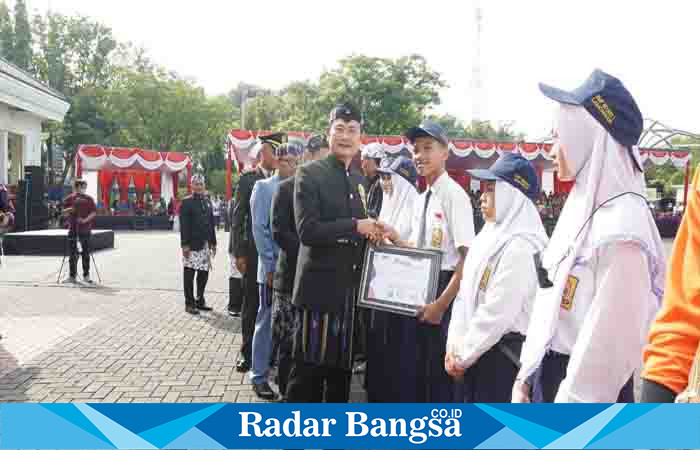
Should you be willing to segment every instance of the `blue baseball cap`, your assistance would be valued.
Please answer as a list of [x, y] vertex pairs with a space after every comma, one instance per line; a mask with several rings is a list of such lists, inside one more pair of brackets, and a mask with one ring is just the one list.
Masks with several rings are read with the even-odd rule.
[[444, 145], [448, 145], [448, 136], [443, 127], [436, 123], [425, 119], [419, 126], [413, 127], [407, 130], [403, 135], [414, 145], [416, 138], [427, 136], [433, 138]]
[[515, 153], [505, 153], [488, 169], [476, 169], [467, 171], [472, 177], [486, 181], [505, 181], [520, 191], [527, 197], [534, 201], [539, 193], [539, 183], [537, 175], [534, 168], [529, 161], [519, 154]]
[[380, 166], [377, 171], [384, 174], [396, 174], [404, 178], [415, 187], [418, 176], [415, 165], [411, 159], [403, 156], [399, 156], [394, 158], [386, 158], [382, 160]]
[[282, 157], [288, 155], [296, 156], [297, 157], [302, 155], [304, 149], [301, 143], [293, 142], [287, 142], [274, 149], [274, 155], [277, 157]]
[[636, 146], [643, 131], [643, 117], [633, 97], [620, 80], [596, 68], [582, 85], [572, 91], [566, 91], [540, 83], [539, 88], [544, 95], [560, 103], [584, 107], [619, 143], [627, 147]]

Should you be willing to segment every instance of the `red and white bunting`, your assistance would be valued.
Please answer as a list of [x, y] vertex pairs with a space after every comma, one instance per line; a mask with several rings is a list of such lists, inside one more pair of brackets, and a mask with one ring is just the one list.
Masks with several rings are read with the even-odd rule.
[[150, 151], [136, 148], [117, 148], [87, 145], [83, 145], [78, 148], [77, 156], [80, 160], [82, 170], [92, 171], [107, 170], [129, 170], [134, 169], [155, 172], [178, 172], [184, 170], [191, 161], [189, 156], [183, 153]]

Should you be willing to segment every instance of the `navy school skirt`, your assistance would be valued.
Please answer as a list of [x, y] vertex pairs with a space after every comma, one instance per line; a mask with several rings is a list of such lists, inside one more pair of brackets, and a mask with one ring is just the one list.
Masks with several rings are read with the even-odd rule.
[[[416, 318], [374, 310], [371, 313], [367, 351], [367, 383], [368, 401], [373, 402], [398, 403], [449, 403], [462, 401], [461, 392], [456, 384], [444, 369], [444, 362], [448, 330], [452, 307], [450, 306], [444, 315], [440, 325], [431, 325], [419, 322]], [[438, 286], [438, 297], [445, 290], [453, 275], [452, 271], [441, 271]]]

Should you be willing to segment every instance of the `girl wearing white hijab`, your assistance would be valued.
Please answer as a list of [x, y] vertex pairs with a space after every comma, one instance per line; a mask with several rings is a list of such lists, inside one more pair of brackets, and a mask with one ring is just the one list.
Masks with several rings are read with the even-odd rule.
[[534, 257], [545, 248], [548, 238], [533, 200], [540, 191], [536, 171], [524, 157], [506, 152], [489, 170], [471, 170], [472, 177], [487, 181], [487, 187], [481, 198], [481, 207], [485, 220], [485, 226], [475, 238], [465, 261], [460, 290], [455, 302], [449, 328], [445, 368], [450, 375], [457, 378], [464, 377], [464, 401], [478, 403], [502, 403], [511, 401], [511, 388], [518, 371], [520, 350], [528, 327], [530, 311], [537, 287], [537, 274]]
[[[402, 359], [410, 356], [405, 353], [406, 338], [411, 333], [404, 324], [405, 318], [386, 312], [371, 310], [368, 344], [367, 387], [368, 401], [373, 402], [393, 403], [401, 401], [399, 385], [395, 378], [396, 369], [402, 365]], [[417, 174], [413, 160], [402, 156], [393, 159], [384, 159], [378, 171], [383, 192], [383, 199], [379, 216], [379, 220], [396, 228], [402, 239], [408, 239], [411, 233], [411, 221], [413, 206], [418, 197], [416, 186]], [[411, 354], [413, 365], [416, 359]]]
[[561, 103], [555, 115], [554, 154], [561, 179], [575, 182], [544, 255], [543, 266], [549, 275], [538, 291], [521, 358], [522, 367], [513, 388], [513, 402], [529, 402], [531, 383], [536, 401], [577, 402], [633, 402], [630, 379], [639, 366], [648, 329], [662, 298], [665, 262], [663, 245], [644, 197], [645, 182], [636, 145], [642, 130], [642, 116], [634, 100], [619, 80], [596, 69], [582, 86], [571, 93], [540, 84], [543, 94]]

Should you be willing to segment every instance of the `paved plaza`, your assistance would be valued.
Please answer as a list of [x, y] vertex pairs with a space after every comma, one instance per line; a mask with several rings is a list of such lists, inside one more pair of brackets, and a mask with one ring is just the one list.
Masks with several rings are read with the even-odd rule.
[[[206, 298], [214, 311], [195, 317], [185, 314], [179, 246], [179, 234], [172, 232], [121, 232], [115, 236], [115, 249], [95, 253], [95, 259], [103, 282], [100, 288], [78, 288], [57, 284], [56, 279], [61, 263], [61, 257], [8, 256], [0, 270], [0, 389], [0, 402], [253, 402], [257, 400], [245, 376], [234, 369], [241, 343], [240, 319], [227, 316], [228, 291], [227, 250], [228, 234], [220, 232], [218, 237], [222, 251], [216, 256], [215, 269], [210, 275]], [[353, 401], [363, 401], [363, 392], [356, 381], [353, 391]]]
[[[103, 282], [100, 288], [78, 288], [57, 284], [56, 279], [61, 263], [61, 257], [8, 256], [0, 270], [0, 348], [0, 402], [253, 402], [257, 400], [244, 375], [235, 371], [235, 363], [241, 344], [240, 320], [228, 317], [226, 307], [228, 301], [227, 234], [220, 232], [218, 236], [221, 247], [207, 289], [207, 301], [215, 310], [197, 317], [186, 314], [181, 289], [181, 268], [179, 252], [179, 234], [172, 232], [123, 232], [116, 235], [116, 248], [94, 254]], [[364, 401], [364, 395], [357, 378], [353, 387], [352, 401]]]

